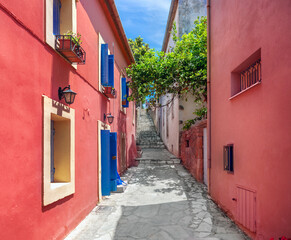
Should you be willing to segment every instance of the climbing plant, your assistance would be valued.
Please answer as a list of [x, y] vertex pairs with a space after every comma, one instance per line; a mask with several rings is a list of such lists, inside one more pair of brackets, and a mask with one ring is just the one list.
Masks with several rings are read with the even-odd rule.
[[180, 39], [178, 38], [175, 23], [171, 34], [172, 34], [175, 45], [170, 52], [166, 53], [149, 48], [140, 37], [134, 40], [129, 40], [130, 45], [137, 61], [127, 68], [127, 73], [131, 80], [129, 86], [132, 91], [129, 100], [143, 101], [148, 100], [153, 107], [160, 107], [157, 103], [157, 99], [166, 94], [171, 93], [173, 98], [177, 96], [182, 97], [186, 96], [186, 94], [191, 93], [199, 107], [195, 112], [197, 116], [203, 118], [206, 114], [205, 102], [207, 98], [207, 23], [206, 16], [198, 19], [194, 22], [195, 26], [189, 34], [184, 34]]

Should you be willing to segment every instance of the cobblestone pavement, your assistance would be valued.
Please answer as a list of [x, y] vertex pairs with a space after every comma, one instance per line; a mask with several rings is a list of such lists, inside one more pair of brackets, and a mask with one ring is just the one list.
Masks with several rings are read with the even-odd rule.
[[128, 170], [125, 176], [128, 182], [128, 186], [124, 193], [116, 193], [104, 199], [87, 217], [65, 240], [69, 240], [157, 240], [216, 240], [220, 239], [231, 240], [237, 240], [248, 239], [226, 215], [221, 212], [208, 196], [205, 186], [196, 182], [186, 170], [179, 164], [148, 164], [140, 163], [138, 167], [134, 167]]

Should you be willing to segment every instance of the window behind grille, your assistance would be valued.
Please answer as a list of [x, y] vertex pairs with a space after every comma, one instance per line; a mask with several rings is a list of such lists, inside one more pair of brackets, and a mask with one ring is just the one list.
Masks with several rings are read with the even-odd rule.
[[242, 91], [259, 82], [261, 82], [261, 59], [259, 59], [256, 61], [243, 71], [240, 74], [240, 91]]
[[237, 67], [231, 72], [231, 97], [235, 96], [257, 85], [262, 82], [261, 57], [261, 49], [259, 49], [255, 52], [245, 60]]
[[235, 171], [234, 170], [233, 165], [233, 144], [230, 144], [223, 147], [223, 149], [224, 168], [224, 170], [231, 172]]

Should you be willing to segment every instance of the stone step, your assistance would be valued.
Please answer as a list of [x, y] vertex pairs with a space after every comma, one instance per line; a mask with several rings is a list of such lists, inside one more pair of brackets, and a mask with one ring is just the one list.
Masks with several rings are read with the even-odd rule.
[[136, 140], [137, 146], [141, 149], [165, 149], [164, 143], [162, 141], [158, 134], [157, 134], [155, 126], [153, 121], [149, 114], [148, 114], [146, 110], [142, 109], [140, 109], [139, 115], [138, 119]]
[[112, 192], [116, 193], [122, 193], [126, 190], [127, 186], [128, 185], [117, 185], [117, 190]]
[[165, 144], [161, 141], [156, 139], [139, 139], [138, 138], [137, 143], [141, 145], [142, 144], [148, 144], [146, 143], [151, 144], [163, 145]]
[[141, 139], [150, 140], [156, 140], [161, 141], [160, 137], [158, 136], [138, 136], [137, 138]]
[[163, 145], [137, 145], [142, 149], [165, 149], [165, 146]]
[[148, 131], [146, 132], [139, 132], [138, 135], [141, 136], [158, 136], [156, 132], [154, 131]]
[[150, 147], [155, 148], [165, 148], [164, 144], [162, 143], [146, 142], [137, 142], [137, 146], [140, 146], [142, 148], [152, 148]]
[[157, 139], [144, 138], [140, 138], [136, 141], [139, 142], [148, 143], [163, 144], [163, 142], [161, 140]]
[[170, 165], [174, 164], [178, 164], [182, 161], [180, 159], [176, 159], [164, 160], [155, 159], [145, 158], [137, 158], [135, 159], [138, 163], [147, 164], [170, 164]]

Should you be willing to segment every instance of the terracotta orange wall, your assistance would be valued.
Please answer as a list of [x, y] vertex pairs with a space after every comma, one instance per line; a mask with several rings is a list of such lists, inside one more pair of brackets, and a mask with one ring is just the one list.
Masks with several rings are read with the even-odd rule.
[[[120, 113], [120, 71], [129, 64], [130, 60], [122, 54], [121, 46], [109, 23], [109, 15], [105, 14], [98, 1], [78, 1], [77, 6], [77, 28], [82, 37], [83, 42], [82, 46], [87, 54], [86, 65], [79, 65], [77, 71], [57, 53], [44, 42], [44, 1], [15, 1], [1, 0], [0, 5], [1, 39], [2, 50], [0, 52], [1, 73], [0, 90], [1, 113], [0, 128], [0, 152], [1, 172], [0, 185], [1, 189], [0, 198], [0, 240], [27, 239], [31, 240], [48, 239], [61, 239], [71, 231], [90, 211], [98, 202], [97, 175], [98, 157], [97, 146], [97, 120], [103, 120], [103, 114], [111, 111], [116, 118], [110, 128], [120, 134], [121, 130], [127, 134], [127, 147], [132, 152], [128, 156], [128, 167], [132, 163], [132, 159], [135, 155], [134, 143], [135, 139], [135, 127], [132, 123], [132, 109], [128, 109], [126, 114]], [[69, 84], [77, 94], [75, 102], [71, 107], [76, 110], [75, 149], [76, 188], [74, 194], [46, 207], [42, 207], [42, 127], [42, 116], [43, 112], [42, 99], [43, 94], [58, 101], [57, 91], [59, 86], [64, 87]], [[112, 42], [115, 42], [115, 83], [118, 96], [115, 100], [109, 100], [98, 91], [98, 32], [100, 32], [112, 51]], [[124, 125], [117, 124], [123, 120]]]
[[[231, 200], [236, 197], [236, 186], [240, 185], [256, 191], [257, 197], [256, 217], [257, 221], [257, 234], [251, 236], [255, 239], [268, 239], [281, 236], [291, 237], [291, 186], [290, 175], [291, 163], [290, 159], [291, 153], [291, 143], [290, 139], [291, 129], [291, 103], [290, 99], [291, 85], [290, 77], [291, 73], [291, 46], [290, 42], [291, 36], [290, 26], [291, 22], [291, 1], [287, 0], [274, 1], [270, 0], [246, 0], [242, 1], [234, 0], [221, 0], [219, 1], [211, 1], [210, 9], [211, 43], [211, 159], [210, 192], [213, 198], [231, 215], [236, 219], [236, 202]], [[230, 100], [231, 72], [258, 49], [261, 49], [262, 73], [262, 83], [257, 86]], [[223, 170], [223, 146], [230, 143], [234, 143], [234, 174], [230, 174]]]
[[[203, 176], [204, 172], [203, 165], [203, 129], [207, 127], [207, 123], [206, 120], [203, 120], [190, 127], [190, 129], [186, 130], [183, 131], [180, 136], [180, 157], [183, 164], [185, 168], [187, 168], [193, 177], [198, 181], [203, 183]], [[187, 147], [187, 141], [189, 141], [188, 144], [189, 144]]]

